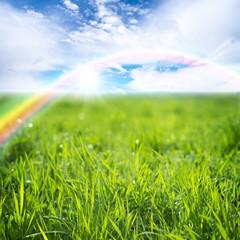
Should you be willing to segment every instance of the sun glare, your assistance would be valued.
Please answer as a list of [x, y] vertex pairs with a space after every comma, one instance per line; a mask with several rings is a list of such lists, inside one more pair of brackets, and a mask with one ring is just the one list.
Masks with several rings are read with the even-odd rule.
[[86, 67], [82, 67], [78, 72], [78, 75], [77, 90], [81, 92], [90, 93], [96, 92], [99, 86], [99, 79], [98, 74], [94, 68], [90, 66], [84, 66]]

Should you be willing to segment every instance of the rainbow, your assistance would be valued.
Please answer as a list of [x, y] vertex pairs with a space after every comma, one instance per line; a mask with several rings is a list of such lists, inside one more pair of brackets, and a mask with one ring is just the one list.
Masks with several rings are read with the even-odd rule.
[[218, 72], [239, 90], [240, 88], [240, 76], [237, 74], [221, 66], [208, 61], [204, 60], [185, 54], [161, 50], [156, 51], [150, 50], [142, 50], [138, 51], [133, 51], [123, 52], [95, 60], [87, 64], [80, 65], [74, 70], [65, 74], [61, 77], [43, 93], [39, 93], [31, 97], [23, 102], [3, 116], [0, 120], [0, 145], [2, 145], [9, 137], [13, 135], [20, 126], [27, 120], [35, 114], [48, 103], [61, 93], [74, 86], [77, 84], [83, 85], [86, 80], [88, 73], [95, 73], [91, 79], [87, 79], [87, 81], [95, 81], [93, 84], [96, 85], [96, 79], [101, 72], [109, 68], [114, 68], [122, 70], [121, 65], [132, 64], [142, 64], [161, 61], [170, 62], [177, 64], [183, 64], [193, 68], [204, 66], [212, 70], [210, 71]]
[[22, 124], [24, 122], [37, 112], [39, 110], [55, 96], [52, 94], [38, 94], [31, 97], [18, 106], [14, 109], [4, 116], [2, 118], [0, 124], [0, 145], [4, 143], [4, 141], [14, 133]]

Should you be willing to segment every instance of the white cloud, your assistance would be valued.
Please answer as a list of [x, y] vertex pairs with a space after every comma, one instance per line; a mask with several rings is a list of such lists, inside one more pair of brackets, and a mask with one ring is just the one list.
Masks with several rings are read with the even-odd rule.
[[[0, 3], [0, 32], [1, 36], [0, 53], [0, 67], [4, 73], [0, 80], [0, 88], [16, 88], [24, 86], [24, 78], [28, 80], [28, 88], [38, 89], [40, 83], [34, 80], [35, 76], [42, 71], [54, 70], [60, 66], [70, 65], [75, 66], [80, 62], [92, 61], [100, 56], [105, 56], [124, 51], [148, 49], [155, 51], [162, 49], [184, 52], [228, 65], [232, 69], [239, 69], [240, 57], [240, 26], [238, 22], [240, 6], [240, 0], [181, 0], [170, 0], [151, 10], [145, 8], [141, 5], [134, 5], [126, 4], [117, 0], [101, 0], [91, 1], [97, 13], [89, 13], [90, 18], [80, 22], [82, 16], [78, 5], [69, 0], [62, 0], [62, 9], [70, 13], [71, 21], [76, 20], [75, 24], [80, 25], [72, 31], [63, 30], [61, 21], [56, 22], [59, 16], [51, 16], [47, 19], [42, 13], [29, 9], [24, 12], [14, 9], [8, 5]], [[207, 72], [202, 73], [200, 68], [194, 68], [194, 73], [189, 69], [183, 69], [175, 73], [159, 73], [149, 69], [139, 69], [132, 72], [134, 80], [129, 86], [133, 89], [143, 90], [144, 86], [149, 90], [151, 85], [160, 90], [165, 84], [174, 89], [174, 81], [177, 87], [182, 81], [186, 91], [195, 88], [203, 89], [207, 86], [205, 81], [199, 81], [200, 77], [204, 77], [209, 80], [213, 79], [208, 89], [229, 89], [227, 84], [214, 81], [217, 75]], [[195, 79], [197, 85], [192, 85], [191, 79]], [[184, 74], [190, 77], [184, 81]], [[19, 78], [12, 77], [19, 74]], [[3, 79], [8, 79], [8, 83]], [[158, 81], [155, 79], [163, 79]]]
[[46, 87], [43, 83], [35, 80], [33, 75], [28, 73], [29, 72], [17, 72], [10, 69], [3, 69], [1, 71], [0, 88], [0, 92], [4, 91], [13, 92], [29, 92], [36, 91], [41, 92], [39, 91], [44, 91]]
[[134, 18], [130, 18], [129, 21], [130, 24], [137, 24], [138, 22], [138, 20]]
[[[149, 51], [129, 51], [119, 54], [115, 54], [110, 57], [102, 58], [92, 62], [91, 64], [85, 66], [80, 65], [76, 70], [67, 74], [61, 78], [64, 81], [73, 83], [74, 82], [79, 86], [81, 86], [78, 91], [97, 91], [102, 89], [102, 83], [104, 86], [104, 79], [99, 78], [101, 71], [106, 71], [112, 74], [112, 79], [114, 79], [114, 74], [118, 74], [111, 69], [113, 68], [118, 70], [122, 73], [127, 74], [127, 70], [123, 68], [123, 65], [139, 64], [144, 66], [129, 71], [129, 73], [132, 80], [129, 84], [125, 85], [125, 89], [138, 92], [157, 92], [161, 91], [172, 92], [233, 92], [240, 91], [240, 76], [219, 65], [214, 64], [207, 61], [202, 61], [192, 56], [167, 52], [157, 52], [153, 50]], [[160, 62], [169, 62], [169, 67], [164, 66], [162, 71], [158, 70]], [[174, 72], [171, 70], [171, 66], [178, 66], [178, 70]], [[88, 80], [88, 73], [92, 73], [89, 76], [90, 80]], [[87, 82], [86, 84], [85, 81], [89, 82], [90, 88]], [[181, 65], [186, 67], [181, 68]]]
[[1, 36], [0, 53], [1, 51], [0, 62], [1, 75], [0, 84], [0, 89], [9, 91], [25, 87], [26, 89], [37, 90], [40, 84], [34, 80], [35, 77], [39, 72], [53, 70], [57, 67], [65, 64], [59, 41], [62, 37], [63, 34], [58, 26], [55, 25], [38, 13], [33, 11], [22, 12], [15, 9], [6, 4], [0, 3], [0, 30]]
[[153, 69], [148, 67], [138, 68], [131, 71], [131, 77], [133, 80], [127, 85], [130, 89], [141, 92], [156, 92], [160, 91], [175, 92], [233, 92], [240, 91], [240, 83], [239, 81], [240, 77], [235, 78], [225, 70], [213, 65], [209, 64], [201, 66], [195, 67], [182, 68], [175, 72], [167, 71], [162, 73]]
[[[239, 45], [240, 28], [239, 19], [240, 1], [236, 0], [199, 0], [195, 1], [187, 0], [179, 1], [175, 0], [171, 0], [160, 6], [146, 22], [143, 27], [147, 34], [149, 34], [149, 39], [155, 41], [162, 39], [165, 40], [160, 42], [167, 48], [169, 47], [207, 58], [211, 57], [213, 52], [229, 39], [233, 39], [230, 45]], [[214, 60], [222, 61], [228, 53], [228, 46], [226, 46], [225, 53]], [[236, 53], [231, 52], [231, 55], [236, 59]]]
[[42, 13], [34, 11], [35, 10], [31, 10], [27, 9], [26, 13], [28, 13], [26, 14], [34, 18], [40, 18], [40, 19], [44, 18], [44, 15]]
[[[139, 5], [133, 6], [120, 2], [116, 0], [98, 0], [93, 3], [96, 9], [95, 20], [91, 20], [83, 26], [76, 30], [72, 31], [69, 35], [69, 41], [74, 45], [80, 49], [80, 48], [84, 51], [88, 51], [88, 54], [92, 54], [100, 56], [111, 54], [114, 52], [139, 47], [143, 47], [142, 41], [143, 43], [142, 35], [139, 35], [139, 30], [137, 26], [138, 22], [139, 23], [135, 16], [137, 13], [138, 15], [147, 13], [150, 10], [142, 8], [143, 7]], [[121, 10], [121, 16], [118, 11], [118, 10]]]
[[78, 5], [77, 5], [73, 3], [69, 0], [64, 0], [63, 3], [66, 7], [67, 8], [70, 10], [71, 10], [75, 11], [79, 9]]
[[114, 3], [119, 2], [119, 0], [96, 0], [96, 4], [98, 5], [99, 4]]

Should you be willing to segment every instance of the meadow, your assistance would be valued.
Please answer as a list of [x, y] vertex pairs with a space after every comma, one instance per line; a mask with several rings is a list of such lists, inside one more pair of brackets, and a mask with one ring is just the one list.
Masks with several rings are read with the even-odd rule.
[[[20, 130], [3, 146], [0, 156], [0, 239], [63, 239], [86, 240], [95, 239], [111, 240], [136, 239], [168, 239], [175, 240], [222, 239], [227, 240], [240, 239], [240, 94], [229, 95], [140, 95], [112, 96], [85, 98], [77, 96], [64, 96], [55, 100], [26, 122]], [[6, 104], [14, 105], [15, 95], [0, 97], [0, 108], [4, 105], [2, 112], [7, 110]]]

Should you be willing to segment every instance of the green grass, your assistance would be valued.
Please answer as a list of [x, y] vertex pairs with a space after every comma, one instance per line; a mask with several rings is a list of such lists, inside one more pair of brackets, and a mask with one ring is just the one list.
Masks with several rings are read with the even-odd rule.
[[[169, 239], [174, 240], [193, 239], [240, 239], [240, 106], [239, 95], [205, 96], [138, 96], [108, 97], [92, 99], [86, 99], [74, 97], [64, 97], [51, 104], [32, 119], [4, 146], [0, 158], [1, 163], [0, 176], [0, 235], [1, 239], [116, 239]], [[28, 127], [29, 122], [34, 123], [32, 128]]]

